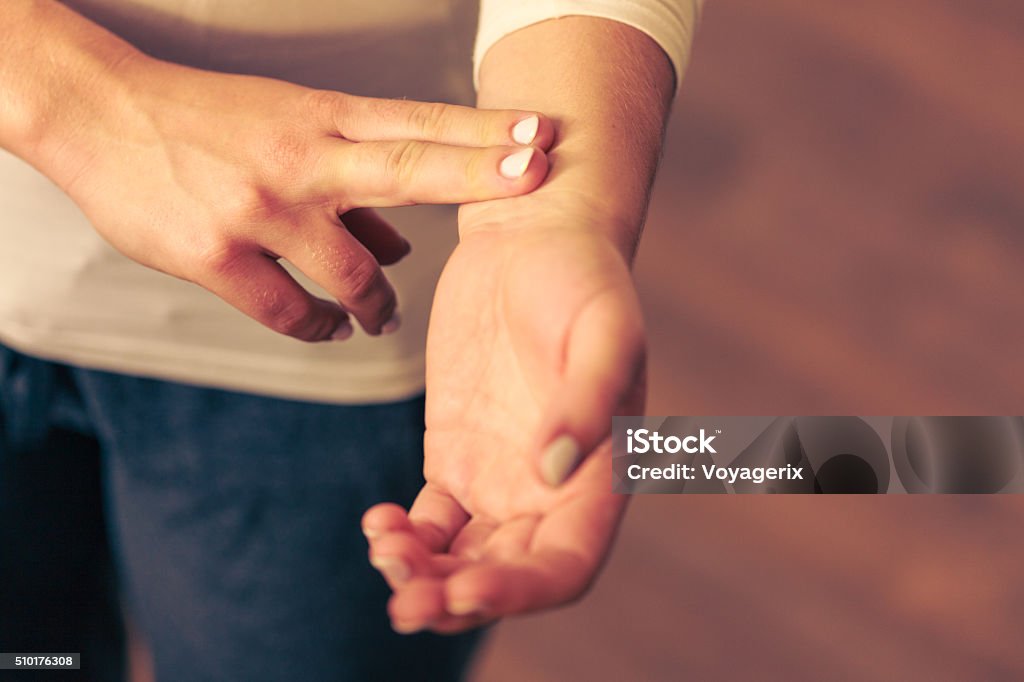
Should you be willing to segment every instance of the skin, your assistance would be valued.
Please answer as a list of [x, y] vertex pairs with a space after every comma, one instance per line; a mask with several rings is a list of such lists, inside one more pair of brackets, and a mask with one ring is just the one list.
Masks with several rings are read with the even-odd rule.
[[[427, 347], [426, 484], [410, 511], [388, 503], [369, 509], [362, 524], [370, 543], [370, 559], [394, 590], [388, 608], [396, 631], [456, 632], [509, 615], [558, 606], [579, 598], [595, 580], [625, 508], [625, 498], [611, 494], [610, 416], [643, 413], [644, 332], [629, 268], [642, 225], [673, 88], [673, 73], [666, 56], [648, 37], [630, 28], [601, 19], [572, 17], [535, 25], [507, 36], [489, 51], [481, 72], [480, 106], [527, 106], [545, 111], [556, 124], [556, 141], [549, 153], [554, 171], [542, 187], [529, 195], [463, 206], [460, 216], [460, 242], [444, 270], [434, 302]], [[566, 484], [554, 489], [541, 480], [541, 463], [546, 444], [568, 433], [588, 456]]]
[[[579, 16], [547, 22], [510, 34], [490, 50], [481, 70], [480, 110], [364, 99], [258, 78], [207, 73], [152, 60], [57, 3], [43, 0], [7, 0], [0, 21], [0, 145], [29, 161], [66, 190], [113, 245], [145, 265], [199, 283], [273, 329], [310, 341], [334, 336], [352, 314], [370, 334], [379, 333], [395, 308], [394, 295], [378, 267], [405, 256], [404, 240], [371, 207], [433, 201], [460, 202], [460, 243], [445, 268], [435, 298], [427, 347], [426, 485], [410, 511], [386, 503], [369, 510], [363, 521], [372, 560], [395, 590], [388, 608], [396, 630], [455, 632], [507, 615], [557, 606], [579, 597], [594, 580], [624, 511], [625, 499], [611, 494], [608, 429], [612, 413], [639, 414], [643, 407], [644, 334], [629, 268], [641, 229], [674, 83], [666, 55], [647, 36], [617, 23]], [[551, 489], [540, 477], [542, 454], [552, 441], [568, 434], [588, 456], [565, 485]], [[540, 110], [537, 149], [521, 178], [510, 181], [496, 171], [511, 150], [513, 125]], [[318, 302], [276, 266], [278, 256], [289, 259], [338, 299]]]
[[[273, 330], [311, 342], [350, 335], [350, 313], [372, 335], [394, 328], [395, 294], [381, 268], [407, 255], [410, 245], [371, 208], [419, 203], [456, 203], [519, 195], [538, 187], [548, 169], [543, 149], [551, 144], [553, 129], [548, 119], [539, 116], [534, 153], [520, 177], [505, 178], [500, 171], [502, 159], [522, 150], [512, 139], [513, 126], [534, 114], [528, 111], [486, 111], [436, 104], [370, 99], [310, 89], [272, 79], [205, 72], [153, 59], [61, 5], [48, 0], [5, 0], [0, 26], [0, 145], [36, 166], [74, 199], [101, 235], [120, 251], [142, 264], [201, 285]], [[317, 300], [288, 275], [277, 259], [287, 259], [334, 297], [334, 301]]]

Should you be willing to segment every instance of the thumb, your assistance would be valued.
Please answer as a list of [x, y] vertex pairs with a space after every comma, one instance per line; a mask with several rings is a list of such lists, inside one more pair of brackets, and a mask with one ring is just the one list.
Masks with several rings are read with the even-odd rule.
[[540, 433], [538, 469], [542, 479], [550, 486], [562, 485], [580, 465], [610, 434], [612, 416], [621, 409], [633, 414], [642, 413], [645, 388], [645, 349], [643, 324], [633, 290], [611, 289], [593, 299], [578, 315], [569, 332], [563, 374], [551, 400]]

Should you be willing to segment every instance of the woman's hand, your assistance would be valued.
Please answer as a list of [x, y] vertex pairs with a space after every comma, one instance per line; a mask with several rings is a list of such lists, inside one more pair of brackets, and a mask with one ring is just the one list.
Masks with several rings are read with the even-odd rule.
[[557, 606], [580, 596], [595, 577], [624, 509], [625, 497], [612, 495], [609, 428], [614, 413], [642, 414], [644, 351], [642, 320], [625, 258], [600, 227], [609, 217], [571, 197], [563, 203], [542, 191], [524, 197], [463, 207], [460, 219], [461, 241], [444, 270], [435, 298], [428, 337], [425, 486], [409, 512], [389, 503], [368, 510], [362, 527], [370, 540], [370, 558], [395, 591], [388, 608], [395, 628], [403, 633], [425, 628], [440, 632], [458, 631], [507, 615]]
[[393, 504], [378, 505], [365, 514], [362, 525], [370, 541], [370, 559], [395, 590], [388, 608], [396, 630], [407, 632], [425, 628], [450, 633], [504, 616], [558, 606], [580, 596], [595, 578], [623, 513], [627, 498], [612, 494], [609, 432], [612, 414], [643, 414], [645, 337], [629, 266], [642, 226], [672, 88], [672, 68], [658, 45], [631, 27], [592, 17], [571, 17], [535, 24], [505, 36], [489, 50], [480, 72], [480, 100], [484, 105], [539, 108], [558, 122], [557, 141], [550, 151], [554, 171], [541, 188], [527, 195], [463, 206], [460, 215], [461, 242], [445, 267], [435, 298], [428, 335], [425, 486], [408, 513]]
[[[111, 63], [95, 86], [103, 91], [79, 114], [62, 110], [34, 145], [32, 159], [78, 203], [97, 229], [117, 249], [142, 264], [202, 285], [273, 330], [311, 342], [351, 335], [350, 312], [370, 335], [393, 330], [396, 297], [380, 266], [396, 262], [409, 252], [408, 243], [371, 208], [424, 203], [455, 203], [522, 194], [538, 186], [548, 170], [543, 148], [551, 143], [551, 123], [539, 115], [521, 111], [484, 111], [448, 105], [370, 99], [305, 88], [272, 79], [205, 72], [161, 62], [131, 51]], [[276, 260], [287, 260], [336, 299], [324, 302], [305, 291]]]

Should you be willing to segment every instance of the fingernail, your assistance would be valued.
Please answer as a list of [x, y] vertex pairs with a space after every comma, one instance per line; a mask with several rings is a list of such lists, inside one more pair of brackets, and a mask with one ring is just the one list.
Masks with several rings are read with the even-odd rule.
[[530, 147], [511, 154], [502, 160], [499, 167], [500, 174], [507, 179], [519, 179], [524, 175], [529, 166], [535, 152], [534, 148]]
[[391, 334], [397, 331], [401, 325], [401, 319], [398, 312], [394, 312], [390, 318], [381, 326], [381, 334]]
[[580, 462], [582, 454], [574, 438], [568, 435], [563, 435], [551, 442], [543, 454], [541, 462], [541, 472], [544, 482], [553, 487], [561, 485], [572, 473]]
[[367, 528], [362, 528], [362, 532], [366, 538], [372, 540], [381, 537], [382, 533], [378, 530]]
[[411, 571], [407, 564], [400, 559], [393, 557], [385, 557], [377, 559], [372, 559], [371, 564], [386, 576], [391, 582], [400, 583], [407, 581], [411, 576]]
[[459, 616], [485, 612], [488, 608], [486, 604], [478, 601], [466, 600], [468, 601], [455, 601], [450, 603], [447, 607], [447, 611], [452, 615]]
[[400, 634], [412, 634], [417, 632], [426, 627], [413, 621], [393, 621], [392, 626], [395, 631]]
[[343, 341], [351, 337], [355, 331], [350, 321], [347, 319], [340, 324], [338, 326], [332, 334], [330, 339], [337, 341]]
[[524, 145], [528, 145], [533, 142], [537, 134], [539, 127], [539, 116], [533, 115], [518, 122], [512, 129], [512, 138], [517, 144]]

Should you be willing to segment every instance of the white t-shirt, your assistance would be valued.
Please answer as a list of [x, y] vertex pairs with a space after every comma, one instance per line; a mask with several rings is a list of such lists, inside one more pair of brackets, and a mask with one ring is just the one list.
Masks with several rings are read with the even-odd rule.
[[[381, 211], [413, 244], [412, 254], [386, 271], [398, 294], [403, 323], [397, 334], [371, 338], [358, 331], [348, 342], [308, 344], [271, 332], [200, 287], [140, 266], [118, 253], [97, 235], [72, 201], [29, 165], [0, 149], [0, 342], [29, 354], [87, 367], [290, 398], [343, 403], [387, 402], [417, 394], [424, 386], [424, 353], [427, 319], [436, 280], [457, 239], [454, 208], [426, 206]], [[514, 30], [560, 15], [592, 15], [620, 20], [649, 34], [665, 49], [679, 74], [683, 73], [699, 0], [440, 0], [236, 0], [68, 0], [64, 3], [155, 57], [210, 70], [270, 76], [309, 86], [368, 96], [473, 104], [473, 67], [493, 43]], [[320, 296], [327, 295], [293, 270], [299, 280]]]

